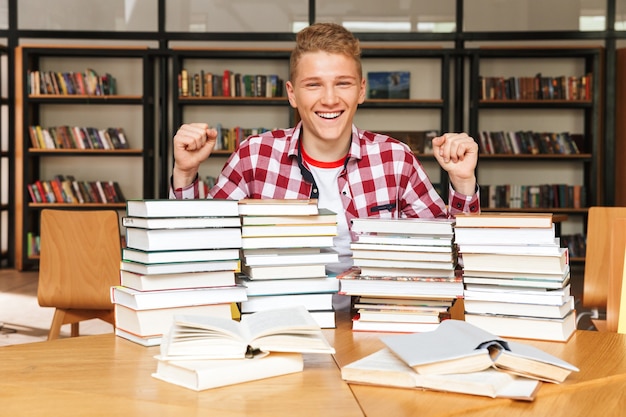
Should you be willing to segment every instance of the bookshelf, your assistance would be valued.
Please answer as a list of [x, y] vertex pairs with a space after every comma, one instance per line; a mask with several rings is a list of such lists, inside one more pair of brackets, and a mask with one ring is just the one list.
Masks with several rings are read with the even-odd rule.
[[6, 46], [0, 44], [0, 185], [0, 268], [10, 265], [10, 244], [11, 236], [10, 227], [12, 223], [11, 208], [11, 202], [10, 197], [12, 193], [11, 186], [11, 149], [9, 133], [9, 111], [8, 86], [8, 51]]
[[[174, 85], [178, 86], [173, 95], [173, 124], [174, 132], [182, 123], [205, 122], [212, 126], [221, 125], [222, 130], [237, 126], [243, 127], [284, 128], [292, 126], [298, 121], [298, 114], [290, 107], [284, 89], [281, 97], [215, 96], [197, 96], [192, 93], [191, 81], [195, 74], [209, 73], [221, 76], [226, 69], [233, 73], [276, 74], [285, 81], [289, 78], [289, 60], [291, 48], [267, 48], [253, 49], [231, 48], [173, 48], [173, 65]], [[390, 59], [394, 70], [412, 72], [411, 83], [411, 96], [407, 99], [368, 99], [360, 106], [355, 118], [355, 123], [358, 127], [378, 132], [406, 132], [435, 130], [439, 132], [447, 132], [450, 113], [449, 95], [451, 51], [440, 48], [365, 46], [362, 53], [363, 73], [366, 78], [368, 71], [390, 71]], [[230, 149], [216, 149], [207, 163], [201, 167], [201, 179], [208, 175], [217, 176], [224, 160], [217, 160], [216, 156], [228, 157], [234, 150]], [[433, 182], [442, 184], [442, 189], [447, 190], [447, 182], [434, 158], [430, 155], [418, 154]], [[182, 94], [182, 81], [179, 76], [184, 69], [187, 73], [186, 95]], [[431, 77], [419, 76], [426, 70]], [[447, 199], [447, 191], [442, 196]]]
[[[567, 221], [562, 224], [562, 235], [580, 233], [584, 235], [588, 208], [603, 202], [601, 170], [603, 141], [601, 137], [600, 106], [600, 87], [602, 48], [593, 47], [552, 48], [548, 47], [514, 48], [485, 48], [470, 51], [470, 98], [469, 131], [478, 140], [483, 132], [511, 132], [528, 131], [536, 133], [559, 133], [566, 132], [577, 136], [578, 153], [573, 154], [549, 153], [549, 149], [539, 149], [537, 154], [509, 153], [486, 154], [482, 148], [478, 166], [478, 183], [483, 187], [489, 185], [509, 185], [509, 190], [503, 192], [509, 197], [496, 208], [488, 207], [488, 200], [482, 203], [483, 211], [546, 211], [567, 216]], [[485, 94], [485, 77], [504, 78], [515, 77], [521, 85], [523, 76], [533, 78], [538, 74], [558, 80], [552, 82], [553, 90], [557, 90], [559, 77], [581, 77], [590, 74], [587, 96], [560, 98], [554, 95], [550, 98], [524, 96], [515, 99], [510, 94], [504, 98], [481, 97]], [[531, 187], [544, 185], [539, 191], [539, 207], [529, 203], [526, 198]], [[521, 204], [510, 203], [511, 192]], [[578, 192], [582, 195], [579, 199], [570, 197]], [[571, 260], [585, 260], [575, 254]], [[570, 85], [566, 90], [570, 92], [575, 88]], [[539, 79], [535, 79], [534, 84], [540, 83]]]
[[[28, 187], [38, 180], [50, 182], [56, 175], [73, 176], [77, 181], [89, 183], [113, 181], [118, 184], [125, 198], [154, 198], [155, 178], [154, 147], [154, 84], [153, 63], [147, 48], [95, 46], [27, 45], [16, 48], [16, 111], [15, 228], [15, 265], [18, 271], [37, 266], [38, 256], [29, 249], [32, 239], [39, 235], [39, 214], [45, 208], [84, 209], [125, 209], [125, 201], [65, 202], [37, 202], [32, 200]], [[77, 147], [35, 148], [28, 129], [35, 124], [47, 129], [60, 126], [94, 127], [101, 130], [111, 127], [122, 128], [129, 145], [126, 149], [109, 148], [99, 149]], [[29, 91], [29, 74], [34, 71], [63, 73], [86, 72], [89, 67], [100, 75], [109, 74], [116, 79], [116, 93], [109, 95], [77, 94], [36, 94]]]

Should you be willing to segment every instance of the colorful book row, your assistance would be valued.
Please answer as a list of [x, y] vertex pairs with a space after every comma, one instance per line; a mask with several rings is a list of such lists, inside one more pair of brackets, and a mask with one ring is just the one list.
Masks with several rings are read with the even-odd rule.
[[584, 143], [584, 139], [582, 135], [565, 132], [558, 133], [554, 132], [512, 131], [496, 131], [492, 132], [482, 131], [479, 134], [479, 140], [480, 152], [484, 154], [526, 154], [530, 155], [545, 154], [561, 154], [565, 155], [580, 154], [580, 150]]
[[123, 128], [119, 127], [112, 127], [100, 129], [94, 127], [62, 126], [44, 128], [39, 125], [29, 126], [29, 132], [32, 148], [41, 149], [128, 149], [129, 145]]
[[57, 175], [53, 180], [38, 180], [34, 183], [27, 186], [32, 203], [72, 203], [76, 204], [91, 203], [120, 203], [126, 201], [118, 183], [113, 181], [77, 181], [71, 176], [65, 176]]
[[117, 94], [117, 88], [116, 79], [110, 74], [99, 75], [95, 70], [87, 68], [85, 72], [61, 72], [32, 70], [28, 71], [28, 91], [30, 95], [83, 95], [100, 96]]
[[481, 185], [480, 188], [481, 207], [486, 208], [580, 208], [586, 207], [586, 190], [584, 186], [580, 185], [557, 184], [525, 185], [505, 184], [507, 185]]
[[589, 100], [591, 99], [591, 91], [592, 75], [588, 74], [583, 76], [543, 76], [540, 72], [533, 77], [510, 77], [506, 78], [501, 76], [483, 76], [479, 77], [480, 100]]
[[184, 68], [178, 76], [179, 96], [184, 97], [284, 97], [284, 80], [276, 74], [241, 74], [226, 70], [221, 74], [216, 74], [202, 70], [198, 73], [190, 73]]

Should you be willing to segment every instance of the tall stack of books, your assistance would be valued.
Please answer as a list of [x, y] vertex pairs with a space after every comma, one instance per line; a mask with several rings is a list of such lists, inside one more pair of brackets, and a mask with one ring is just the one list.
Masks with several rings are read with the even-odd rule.
[[465, 320], [489, 332], [502, 336], [558, 341], [567, 341], [576, 328], [574, 302], [570, 289], [570, 268], [567, 248], [561, 248], [555, 234], [552, 215], [548, 213], [488, 213], [479, 215], [458, 215], [456, 220], [455, 237], [463, 266], [465, 314]]
[[247, 299], [245, 288], [236, 283], [236, 272], [240, 270], [239, 251], [241, 247], [241, 229], [237, 200], [199, 200], [127, 200], [126, 215], [121, 221], [126, 228], [126, 246], [123, 250], [120, 271], [120, 285], [111, 288], [111, 299], [114, 304], [117, 335], [145, 346], [159, 345], [163, 335], [172, 324], [174, 315], [183, 314], [216, 316], [230, 319], [237, 311], [233, 304]]
[[338, 253], [333, 250], [333, 237], [337, 235], [337, 214], [327, 210], [317, 208], [317, 200], [244, 199], [239, 201], [239, 209], [242, 225], [242, 273], [237, 281], [246, 287], [248, 299], [241, 303], [241, 313], [246, 314], [273, 308], [300, 305], [304, 306], [322, 328], [332, 328], [336, 326], [332, 300], [339, 287], [336, 277], [326, 275], [326, 265], [339, 262]]
[[354, 310], [353, 331], [379, 331], [412, 333], [434, 330], [443, 319], [451, 317], [456, 300], [464, 295], [462, 278], [457, 268], [457, 259], [453, 239], [453, 220], [441, 219], [398, 219], [361, 218], [353, 220], [352, 230], [358, 237], [350, 244], [353, 254], [354, 268], [339, 275], [340, 293], [352, 296]]

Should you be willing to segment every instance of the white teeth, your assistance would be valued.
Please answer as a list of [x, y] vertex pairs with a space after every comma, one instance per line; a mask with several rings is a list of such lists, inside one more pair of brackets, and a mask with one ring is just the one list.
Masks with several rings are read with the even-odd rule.
[[332, 119], [340, 116], [341, 112], [334, 112], [332, 113], [317, 113], [320, 117], [328, 119]]

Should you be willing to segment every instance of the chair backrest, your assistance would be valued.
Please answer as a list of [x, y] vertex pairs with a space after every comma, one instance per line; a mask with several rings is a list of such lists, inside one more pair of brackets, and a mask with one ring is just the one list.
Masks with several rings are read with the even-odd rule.
[[[608, 288], [606, 319], [606, 330], [612, 332], [618, 332], [621, 315], [626, 316], [626, 298], [621, 297], [626, 289], [624, 283], [626, 267], [625, 259], [626, 253], [626, 218], [618, 218], [613, 221], [613, 229], [611, 234], [610, 269]], [[623, 329], [620, 331], [626, 333], [626, 323], [622, 323]]]
[[38, 293], [38, 301], [41, 306], [63, 308], [106, 310], [113, 308], [110, 298], [110, 287], [120, 283], [119, 273], [121, 254], [120, 228], [117, 211], [111, 210], [71, 210], [45, 209], [41, 211], [40, 232], [40, 259]]
[[609, 277], [611, 272], [611, 237], [614, 226], [614, 220], [618, 218], [626, 218], [626, 207], [598, 207], [590, 207], [588, 214], [587, 231], [587, 239], [585, 260], [582, 305], [587, 308], [592, 308], [605, 309], [607, 306], [608, 288]]

